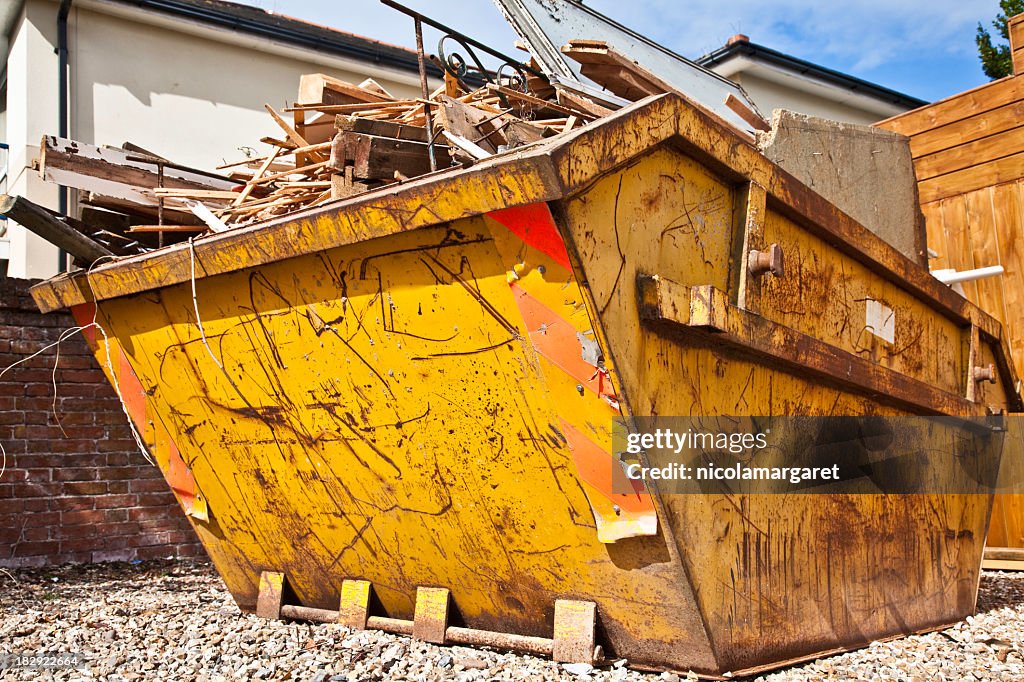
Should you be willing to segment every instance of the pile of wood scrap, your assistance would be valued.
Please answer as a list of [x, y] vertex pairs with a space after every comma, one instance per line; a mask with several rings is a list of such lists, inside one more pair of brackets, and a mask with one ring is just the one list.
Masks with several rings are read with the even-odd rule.
[[[467, 92], [464, 84], [451, 77], [428, 98], [396, 98], [370, 79], [357, 86], [320, 74], [302, 76], [297, 104], [284, 110], [292, 115], [291, 122], [268, 107], [268, 111], [281, 130], [283, 136], [262, 138], [274, 148], [270, 155], [220, 167], [253, 170], [245, 188], [221, 215], [228, 225], [261, 221], [436, 171], [470, 165], [476, 161], [585, 124], [610, 110], [597, 107], [586, 109], [552, 101], [504, 85], [492, 84]], [[260, 197], [246, 190], [265, 187], [269, 191]]]
[[[613, 111], [608, 101], [598, 102], [531, 74], [520, 89], [507, 80], [476, 87], [447, 74], [443, 84], [427, 97], [396, 97], [371, 79], [355, 85], [320, 73], [301, 76], [296, 103], [280, 111], [265, 106], [277, 132], [260, 140], [269, 147], [267, 154], [220, 166], [216, 174], [182, 166], [132, 145], [120, 148], [98, 147], [53, 137], [44, 138], [39, 170], [45, 179], [81, 190], [80, 200], [94, 210], [82, 219], [115, 234], [128, 234], [140, 251], [184, 239], [196, 234], [257, 223], [434, 172], [459, 167], [583, 126]], [[601, 42], [579, 40], [562, 47], [563, 53], [583, 64], [583, 73], [616, 96], [630, 100], [674, 89], [659, 78]], [[763, 123], [753, 112], [745, 112], [759, 128]]]

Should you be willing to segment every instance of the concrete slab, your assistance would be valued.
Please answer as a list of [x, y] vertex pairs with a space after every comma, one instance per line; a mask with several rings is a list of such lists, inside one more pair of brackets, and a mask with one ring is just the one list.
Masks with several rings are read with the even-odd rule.
[[779, 109], [773, 112], [771, 132], [757, 134], [757, 146], [769, 158], [914, 261], [927, 268], [925, 225], [919, 206], [916, 180], [908, 137], [869, 126], [838, 122]]

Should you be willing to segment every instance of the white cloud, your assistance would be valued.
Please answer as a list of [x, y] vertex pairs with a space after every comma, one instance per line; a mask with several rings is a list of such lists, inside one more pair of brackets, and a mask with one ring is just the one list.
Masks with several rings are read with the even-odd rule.
[[965, 55], [974, 53], [974, 30], [977, 23], [990, 21], [999, 9], [995, 0], [862, 0], [855, 2], [810, 2], [806, 0], [776, 0], [770, 3], [752, 0], [690, 0], [684, 3], [665, 0], [635, 0], [623, 12], [623, 3], [613, 0], [593, 0], [587, 3], [598, 10], [688, 56], [696, 56], [721, 46], [734, 33], [743, 32], [754, 42], [822, 64], [845, 65], [856, 70], [866, 70], [909, 53]]

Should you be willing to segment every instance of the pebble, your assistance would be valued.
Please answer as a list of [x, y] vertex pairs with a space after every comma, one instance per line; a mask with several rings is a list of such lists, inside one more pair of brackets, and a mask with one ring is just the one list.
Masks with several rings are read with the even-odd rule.
[[[194, 680], [208, 682], [239, 679], [344, 682], [538, 681], [543, 682], [679, 682], [697, 679], [686, 671], [647, 674], [627, 669], [624, 659], [596, 668], [587, 664], [562, 665], [537, 657], [466, 647], [439, 647], [395, 635], [372, 631], [351, 631], [342, 626], [270, 621], [241, 613], [208, 563], [160, 560], [135, 564], [118, 563], [15, 570], [0, 577], [0, 656], [17, 651], [83, 652], [85, 669], [28, 674], [24, 671], [0, 670], [1, 681], [42, 680]], [[888, 680], [894, 682], [989, 681], [1024, 680], [1024, 573], [983, 572], [977, 614], [943, 631], [879, 643], [851, 652], [768, 673], [746, 682], [816, 682], [820, 680]]]
[[567, 663], [562, 665], [566, 671], [574, 675], [582, 677], [589, 677], [589, 675], [594, 669], [593, 665], [585, 663]]

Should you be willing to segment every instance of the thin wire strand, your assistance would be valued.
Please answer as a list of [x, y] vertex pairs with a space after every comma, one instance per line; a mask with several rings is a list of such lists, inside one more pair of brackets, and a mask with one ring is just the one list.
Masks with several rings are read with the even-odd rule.
[[[35, 352], [12, 363], [0, 371], [0, 379], [12, 369], [37, 357], [55, 346], [59, 348], [60, 344], [73, 334], [90, 328], [94, 326], [98, 327], [95, 321], [88, 325], [70, 328], [61, 333], [58, 340], [41, 348]], [[6, 471], [7, 461], [7, 452], [0, 441], [0, 477], [1, 479]], [[54, 410], [56, 403], [56, 393], [54, 399]], [[54, 390], [56, 391], [55, 377], [54, 379]], [[54, 377], [56, 370], [56, 364], [54, 370]]]
[[108, 336], [103, 327], [96, 322], [96, 318], [98, 314], [98, 305], [94, 313], [93, 323], [103, 336], [105, 353], [111, 382], [117, 396], [123, 412], [127, 418], [129, 427], [138, 448], [144, 459], [150, 464], [155, 466], [156, 464], [152, 458], [137, 428], [124, 400], [120, 389], [119, 382], [112, 363], [110, 351], [110, 341]]
[[208, 342], [199, 312], [198, 306], [196, 286], [196, 274], [195, 269], [196, 261], [193, 241], [195, 237], [189, 237], [188, 242], [190, 255], [191, 273], [191, 289], [194, 311], [196, 322], [200, 332], [203, 344], [211, 358], [216, 364], [221, 371], [224, 371], [224, 366], [214, 353]]
[[58, 344], [55, 350], [55, 357], [53, 367], [51, 374], [51, 380], [53, 391], [53, 397], [51, 406], [51, 410], [55, 420], [64, 437], [67, 439], [68, 435], [64, 429], [59, 415], [57, 411], [57, 391], [56, 374], [59, 366], [60, 352], [61, 346]]

